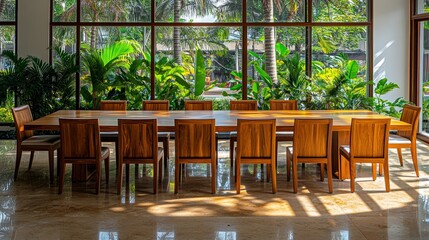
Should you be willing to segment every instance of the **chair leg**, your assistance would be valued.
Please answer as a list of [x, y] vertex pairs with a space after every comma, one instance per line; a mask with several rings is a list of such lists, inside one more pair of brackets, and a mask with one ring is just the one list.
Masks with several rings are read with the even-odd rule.
[[278, 164], [278, 145], [279, 143], [276, 139], [275, 149], [276, 147], [275, 152], [275, 164], [277, 170]]
[[320, 165], [320, 181], [324, 182], [322, 181], [324, 181], [325, 165], [326, 164], [322, 163], [318, 165]]
[[168, 137], [164, 138], [163, 137], [163, 141], [164, 157], [164, 161], [168, 161], [169, 157], [169, 142], [170, 138]]
[[236, 158], [235, 167], [235, 172], [236, 188], [236, 193], [239, 194], [240, 194], [241, 181], [241, 177], [240, 170], [241, 172], [241, 167], [240, 160], [239, 162]]
[[298, 178], [297, 174], [298, 176], [297, 170], [298, 164], [297, 160], [293, 159], [292, 162], [293, 181], [293, 189], [294, 193], [297, 193], [298, 189]]
[[178, 160], [176, 155], [175, 166], [175, 180], [174, 189], [174, 193], [177, 194], [178, 192], [179, 185], [180, 175], [179, 175], [181, 171], [181, 165]]
[[399, 158], [400, 166], [403, 166], [402, 149], [401, 148], [397, 148], [398, 158]]
[[412, 144], [410, 149], [412, 157], [414, 167], [416, 174], [417, 177], [419, 177], [419, 169], [418, 164], [417, 153], [416, 144]]
[[[277, 191], [277, 187], [276, 176], [277, 172], [276, 167], [275, 165], [273, 166], [272, 167], [272, 163], [270, 167], [271, 171], [272, 190], [274, 195]], [[276, 164], [274, 163], [276, 162], [275, 160], [273, 164]]]
[[290, 181], [291, 171], [291, 156], [288, 154], [287, 153], [286, 160], [286, 167], [287, 175], [287, 179], [288, 183]]
[[212, 160], [211, 167], [211, 188], [212, 194], [215, 194], [216, 192], [216, 174], [217, 170], [216, 161], [217, 163], [216, 158], [213, 162]]
[[356, 168], [356, 164], [352, 161], [350, 161], [350, 184], [351, 192], [353, 193], [355, 190], [355, 182]]
[[96, 188], [96, 194], [98, 195], [100, 191], [101, 179], [101, 162], [97, 162], [96, 167], [96, 184], [95, 182], [96, 186], [95, 186]]
[[158, 169], [159, 173], [158, 177], [158, 181], [162, 183], [163, 177], [163, 160], [162, 158], [159, 162], [159, 167]]
[[[139, 164], [135, 164], [135, 178], [137, 179], [139, 176]], [[146, 168], [145, 170], [145, 164], [143, 164], [143, 175], [145, 175], [145, 172]]]
[[233, 174], [234, 166], [234, 159], [233, 157], [235, 148], [234, 150], [234, 140], [232, 137], [230, 140], [230, 158], [231, 164], [230, 168], [232, 169], [230, 169]]
[[117, 194], [119, 195], [121, 192], [122, 183], [123, 173], [123, 165], [121, 162], [118, 166], [117, 173], [118, 173], [117, 182]]
[[[377, 176], [376, 177], [377, 173], [377, 165], [376, 163], [372, 163], [372, 175], [373, 181], [375, 181]], [[380, 164], [379, 168], [381, 169], [382, 166]]]
[[29, 163], [28, 170], [30, 170], [31, 169], [34, 157], [34, 151], [31, 151]]
[[105, 172], [106, 182], [106, 186], [110, 185], [109, 184], [109, 176], [110, 178], [109, 174], [110, 166], [109, 167], [110, 161], [110, 157], [108, 157], [104, 160], [105, 168]]
[[389, 171], [388, 160], [383, 164], [384, 166], [384, 174], [385, 182], [386, 192], [390, 192], [390, 184]]
[[126, 173], [125, 172], [126, 178], [126, 183], [127, 189], [128, 189], [130, 178], [130, 164], [127, 164], [125, 169]]
[[48, 151], [49, 168], [49, 173], [50, 183], [53, 184], [54, 180], [54, 153], [53, 151], [55, 150], [50, 150], [52, 151]]
[[153, 193], [156, 194], [158, 193], [158, 184], [159, 170], [159, 166], [158, 162], [154, 162], [153, 165]]
[[59, 181], [58, 186], [59, 184], [59, 189], [58, 194], [61, 194], [63, 190], [65, 174], [66, 166], [66, 164], [62, 161], [61, 160], [59, 161], [60, 163], [58, 167], [60, 168]]
[[61, 151], [61, 148], [58, 148], [57, 151], [57, 181], [59, 182], [60, 171], [61, 165], [60, 166], [61, 153], [62, 155]]
[[379, 175], [380, 177], [383, 173], [383, 165], [381, 162], [379, 165]]
[[332, 164], [332, 160], [330, 159], [328, 159], [327, 166], [328, 182], [328, 187], [329, 193], [333, 193], [333, 183]]
[[18, 174], [19, 170], [20, 163], [22, 155], [22, 150], [19, 148], [17, 148], [16, 157], [15, 171], [14, 176], [14, 181], [18, 180], [17, 179]]

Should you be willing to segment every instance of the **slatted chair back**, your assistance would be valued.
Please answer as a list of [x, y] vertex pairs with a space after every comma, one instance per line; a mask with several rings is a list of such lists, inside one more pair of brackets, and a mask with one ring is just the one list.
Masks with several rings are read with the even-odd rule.
[[185, 100], [185, 110], [213, 110], [213, 105], [212, 101], [204, 100]]
[[142, 103], [142, 109], [146, 111], [168, 111], [169, 109], [169, 100], [144, 100]]
[[350, 141], [350, 157], [358, 159], [357, 161], [364, 162], [368, 161], [372, 163], [372, 159], [388, 159], [388, 143], [390, 124], [390, 118], [376, 119], [361, 119], [356, 118], [352, 119]]
[[24, 140], [28, 138], [33, 136], [33, 131], [24, 131], [24, 125], [29, 122], [33, 121], [33, 119], [31, 111], [29, 106], [27, 105], [23, 105], [25, 106], [15, 107], [17, 108], [12, 108], [12, 113], [15, 125], [16, 131], [17, 143], [19, 144]]
[[175, 192], [177, 194], [182, 164], [191, 163], [207, 163], [211, 164], [211, 177], [212, 185], [211, 187], [212, 193], [216, 193], [216, 142], [215, 119], [175, 119]]
[[100, 131], [98, 121], [98, 119], [63, 119], [59, 118], [60, 126], [61, 144], [62, 154], [62, 158], [66, 162], [72, 163], [89, 162], [96, 162], [100, 157], [101, 150]]
[[404, 137], [413, 141], [414, 140], [415, 142], [418, 129], [418, 123], [420, 115], [421, 109], [420, 107], [407, 104], [406, 104], [403, 109], [400, 120], [404, 122], [406, 122], [412, 125], [412, 127], [411, 131], [398, 131], [397, 135]]
[[296, 100], [270, 100], [270, 110], [298, 110], [298, 101]]
[[256, 100], [231, 100], [230, 103], [230, 110], [258, 110], [258, 105]]
[[120, 150], [119, 157], [121, 161], [131, 163], [135, 163], [156, 162], [158, 155], [158, 150], [157, 119], [118, 119], [119, 139], [119, 148]]
[[295, 119], [294, 124], [293, 154], [295, 158], [295, 156], [298, 158], [327, 158], [331, 156], [332, 144], [332, 129], [333, 119]]
[[127, 101], [125, 100], [103, 100], [101, 101], [100, 102], [100, 110], [104, 110], [119, 111], [126, 111], [127, 109]]

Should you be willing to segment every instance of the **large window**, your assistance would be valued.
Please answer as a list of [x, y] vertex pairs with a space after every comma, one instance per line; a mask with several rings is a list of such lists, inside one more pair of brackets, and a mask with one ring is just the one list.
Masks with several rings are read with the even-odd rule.
[[[139, 109], [143, 99], [169, 99], [173, 109], [182, 109], [184, 99], [213, 99], [215, 109], [227, 109], [229, 99], [257, 99], [261, 109], [267, 108], [270, 99], [297, 99], [301, 101], [300, 108], [346, 108], [344, 104], [331, 105], [324, 102], [322, 86], [333, 84], [331, 80], [344, 71], [350, 61], [357, 62], [359, 69], [355, 78], [362, 82], [372, 78], [372, 48], [368, 46], [371, 42], [369, 37], [372, 30], [371, 0], [309, 1], [305, 0], [283, 1], [253, 0], [216, 0], [194, 1], [162, 0], [137, 0], [117, 1], [95, 0], [53, 0], [53, 9], [51, 21], [52, 47], [77, 54], [81, 69], [76, 85], [77, 108], [95, 108], [100, 99], [128, 99], [131, 109]], [[52, 60], [56, 57], [53, 51]]]
[[[16, 0], [4, 0], [0, 2], [0, 53], [7, 51], [16, 52], [16, 19], [17, 13]], [[10, 111], [10, 107], [14, 106], [14, 98], [13, 93], [9, 92], [2, 93], [0, 104], [0, 124], [3, 122], [9, 122], [9, 123], [13, 121]], [[6, 57], [2, 56], [0, 59], [0, 72], [11, 67], [11, 61]], [[2, 91], [6, 91], [3, 88]], [[6, 96], [2, 95], [5, 94]]]
[[429, 1], [425, 0], [416, 0], [411, 3], [411, 49], [410, 84], [410, 100], [418, 105], [422, 108], [419, 127], [419, 137], [423, 140], [429, 141], [429, 13]]

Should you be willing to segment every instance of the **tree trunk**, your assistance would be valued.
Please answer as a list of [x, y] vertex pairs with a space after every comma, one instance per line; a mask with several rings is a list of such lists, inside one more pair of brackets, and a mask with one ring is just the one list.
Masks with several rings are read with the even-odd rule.
[[[182, 63], [181, 51], [180, 36], [180, 27], [174, 27], [173, 31], [173, 56], [176, 61], [177, 64], [181, 65]], [[176, 23], [180, 22], [180, 16], [181, 4], [181, 0], [174, 0], [174, 22]]]
[[5, 8], [6, 4], [6, 0], [0, 0], [0, 17], [3, 17], [3, 15]]
[[90, 45], [91, 49], [95, 49], [97, 45], [97, 28], [94, 26], [92, 26], [90, 32]]
[[[276, 42], [275, 41], [275, 27], [264, 27], [265, 40], [264, 45], [265, 49], [266, 61], [266, 69], [265, 69], [267, 73], [271, 78], [274, 83], [278, 82], [277, 75], [276, 57], [275, 46]], [[274, 16], [273, 0], [263, 0], [263, 13], [265, 22], [274, 22]]]

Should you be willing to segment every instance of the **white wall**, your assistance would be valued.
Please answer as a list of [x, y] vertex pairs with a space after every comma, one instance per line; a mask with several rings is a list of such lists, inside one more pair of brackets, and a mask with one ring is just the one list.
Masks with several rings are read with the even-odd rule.
[[385, 77], [390, 81], [398, 84], [401, 89], [397, 89], [386, 95], [386, 98], [392, 101], [398, 97], [403, 97], [408, 100], [409, 84], [409, 34], [409, 1], [401, 0], [374, 0], [374, 80], [377, 81]]
[[30, 55], [40, 58], [45, 61], [49, 61], [49, 53], [48, 49], [49, 45], [49, 24], [50, 0], [19, 0], [18, 7], [18, 56], [24, 57]]

